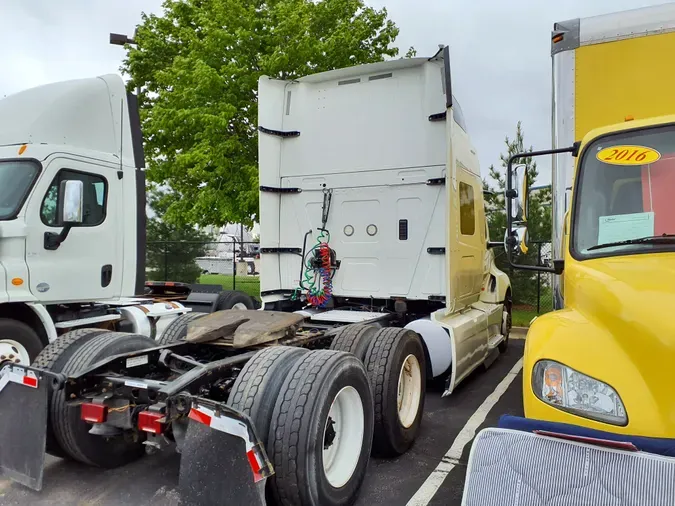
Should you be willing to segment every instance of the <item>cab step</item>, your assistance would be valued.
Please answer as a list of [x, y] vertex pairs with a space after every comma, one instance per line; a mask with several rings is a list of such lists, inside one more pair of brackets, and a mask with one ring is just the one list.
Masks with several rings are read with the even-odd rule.
[[488, 348], [491, 350], [497, 348], [498, 345], [504, 340], [504, 336], [501, 334], [496, 334], [490, 338], [488, 342]]

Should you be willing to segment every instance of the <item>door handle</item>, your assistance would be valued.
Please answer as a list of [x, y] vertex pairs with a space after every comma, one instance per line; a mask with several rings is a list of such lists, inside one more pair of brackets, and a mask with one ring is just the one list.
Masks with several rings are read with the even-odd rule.
[[101, 286], [104, 288], [110, 285], [112, 278], [112, 265], [108, 264], [109, 265], [104, 265], [101, 270]]

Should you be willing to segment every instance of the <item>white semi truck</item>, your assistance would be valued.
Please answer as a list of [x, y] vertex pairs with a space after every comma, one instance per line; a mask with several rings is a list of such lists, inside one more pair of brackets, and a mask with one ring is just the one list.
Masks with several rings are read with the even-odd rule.
[[[0, 359], [0, 469], [15, 480], [39, 490], [45, 451], [90, 465], [115, 468], [141, 457], [145, 447], [175, 446], [181, 453], [180, 492], [185, 504], [352, 505], [364, 480], [369, 455], [398, 456], [412, 447], [421, 427], [427, 377], [446, 378], [447, 394], [476, 367], [487, 365], [507, 347], [510, 328], [510, 285], [506, 275], [495, 268], [487, 230], [477, 156], [451, 88], [449, 51], [446, 47], [433, 57], [390, 61], [324, 73], [289, 82], [262, 77], [259, 84], [261, 216], [261, 311], [230, 310], [172, 322], [157, 342], [133, 333], [73, 331], [48, 345], [30, 367]], [[120, 199], [136, 199], [139, 159], [130, 157], [138, 135], [124, 120], [107, 129], [90, 116], [116, 117], [114, 104], [124, 104], [121, 79], [107, 77], [54, 86], [53, 93], [107, 96], [107, 107], [84, 103], [77, 114], [98, 142], [96, 149], [82, 150], [83, 164], [105, 159], [107, 184], [122, 188]], [[65, 231], [50, 235], [47, 244], [64, 248], [80, 229], [82, 210], [79, 186], [69, 177], [60, 182], [61, 196], [56, 206]], [[138, 218], [138, 204], [129, 217], [121, 200], [117, 208], [128, 228], [119, 225], [120, 240], [108, 244], [137, 260], [137, 249], [125, 239]], [[86, 272], [98, 284], [108, 257], [97, 249]], [[16, 145], [11, 157], [21, 159], [39, 147]], [[49, 185], [38, 178], [29, 194], [45, 195]], [[42, 116], [63, 118], [67, 111], [48, 110]], [[27, 421], [16, 415], [23, 409], [32, 414]], [[39, 213], [41, 198], [33, 204]]]
[[[261, 247], [261, 296], [265, 309], [303, 310], [310, 321], [332, 323], [395, 322], [420, 334], [429, 358], [428, 376], [447, 376], [446, 395], [501, 344], [505, 349], [510, 323], [511, 292], [508, 277], [495, 267], [486, 222], [478, 157], [471, 143], [462, 110], [452, 93], [446, 49], [431, 58], [402, 59], [311, 75], [292, 82], [262, 78], [259, 90]], [[316, 270], [312, 268], [312, 254], [323, 244], [330, 253], [330, 295], [308, 309], [304, 307], [325, 282], [312, 284]]]
[[[113, 329], [154, 336], [158, 320], [162, 329], [170, 319], [194, 309], [209, 311], [220, 291], [207, 286], [211, 293], [194, 293], [185, 285], [155, 283], [145, 287], [145, 183], [143, 148], [135, 96], [126, 93], [123, 82], [116, 75], [55, 84], [22, 92], [0, 101], [0, 358], [28, 365], [44, 347], [69, 330], [86, 328]], [[227, 307], [224, 294], [219, 302], [222, 309]], [[252, 301], [244, 296], [248, 307], [252, 307]], [[71, 208], [63, 205], [70, 199]]]

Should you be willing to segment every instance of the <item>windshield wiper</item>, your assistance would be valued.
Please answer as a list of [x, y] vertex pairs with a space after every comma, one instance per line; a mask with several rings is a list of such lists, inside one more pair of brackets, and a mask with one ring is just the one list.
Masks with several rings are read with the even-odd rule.
[[586, 250], [589, 251], [600, 249], [625, 245], [646, 244], [675, 244], [675, 234], [664, 234], [657, 236], [648, 236], [646, 237], [621, 241], [606, 243], [593, 246]]

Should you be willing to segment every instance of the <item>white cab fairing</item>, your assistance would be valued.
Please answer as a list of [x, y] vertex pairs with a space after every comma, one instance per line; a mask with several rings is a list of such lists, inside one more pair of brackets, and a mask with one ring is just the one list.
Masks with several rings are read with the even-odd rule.
[[[321, 227], [324, 190], [332, 190], [332, 199], [326, 227], [331, 233], [330, 243], [341, 263], [333, 281], [333, 292], [335, 296], [385, 299], [393, 297], [421, 300], [448, 295], [446, 257], [441, 250], [447, 248], [447, 192], [448, 142], [451, 120], [430, 121], [430, 116], [446, 113], [442, 59], [415, 58], [367, 65], [317, 74], [293, 82], [277, 81], [264, 77], [260, 79], [259, 125], [267, 129], [300, 133], [298, 137], [287, 138], [260, 133], [260, 184], [275, 188], [300, 188], [301, 192], [292, 194], [263, 191], [260, 198], [262, 247], [302, 248], [305, 232], [313, 230], [307, 245], [310, 249], [316, 242], [317, 228]], [[262, 254], [261, 291], [292, 290], [299, 285], [301, 258], [291, 254]], [[463, 128], [455, 128], [455, 156], [460, 157], [461, 171], [478, 174], [477, 159]], [[461, 279], [468, 291], [482, 273], [463, 271], [468, 276]], [[474, 254], [470, 252], [467, 259], [457, 257], [457, 263], [468, 262], [470, 271]], [[263, 299], [270, 302], [280, 297], [271, 294]]]

